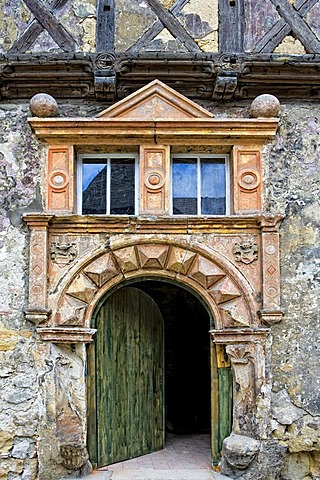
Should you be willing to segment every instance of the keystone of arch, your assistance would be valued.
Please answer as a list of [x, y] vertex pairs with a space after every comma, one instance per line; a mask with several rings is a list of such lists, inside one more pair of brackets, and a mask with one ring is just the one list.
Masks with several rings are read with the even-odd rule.
[[209, 251], [184, 245], [156, 242], [150, 243], [150, 241], [136, 244], [116, 245], [110, 250], [84, 264], [72, 277], [66, 285], [58, 302], [57, 312], [54, 319], [55, 325], [66, 326], [89, 327], [91, 317], [95, 309], [109, 290], [127, 280], [143, 277], [167, 279], [186, 286], [204, 299], [214, 319], [215, 327], [219, 329], [230, 328], [255, 327], [255, 313], [258, 308], [253, 298], [251, 286], [231, 262], [218, 256], [216, 252]]

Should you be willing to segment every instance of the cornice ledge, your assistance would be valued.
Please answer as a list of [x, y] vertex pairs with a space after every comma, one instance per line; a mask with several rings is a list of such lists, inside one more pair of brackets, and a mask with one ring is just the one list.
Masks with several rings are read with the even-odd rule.
[[221, 119], [213, 118], [168, 119], [157, 118], [147, 121], [134, 118], [47, 118], [30, 117], [28, 121], [35, 135], [49, 143], [88, 144], [107, 144], [117, 139], [122, 139], [128, 142], [134, 141], [138, 144], [146, 140], [153, 142], [155, 137], [162, 141], [170, 139], [170, 143], [183, 139], [190, 142], [200, 141], [207, 144], [216, 144], [223, 141], [232, 144], [242, 142], [255, 143], [253, 142], [263, 143], [275, 136], [280, 120], [276, 118], [260, 118], [256, 119], [232, 118]]
[[27, 227], [35, 229], [38, 228], [44, 228], [48, 226], [52, 220], [54, 216], [46, 213], [29, 213], [22, 215], [22, 217], [23, 221], [29, 226]]
[[36, 329], [39, 335], [41, 340], [44, 341], [58, 344], [65, 343], [63, 344], [86, 343], [91, 343], [93, 340], [92, 336], [96, 333], [96, 329], [75, 327], [41, 327]]
[[281, 214], [272, 214], [262, 213], [264, 214], [260, 215], [259, 220], [260, 225], [263, 232], [271, 232], [278, 231], [284, 218], [285, 218], [285, 215]]
[[251, 343], [258, 343], [263, 342], [267, 338], [271, 331], [270, 328], [250, 329], [252, 328], [245, 328], [241, 329], [216, 329], [210, 330], [213, 342], [219, 344], [228, 344]]
[[[59, 231], [65, 230], [82, 232], [87, 231], [96, 233], [100, 232], [117, 233], [121, 232], [128, 233], [179, 233], [190, 234], [199, 232], [206, 233], [217, 233], [222, 232], [235, 233], [248, 230], [260, 232], [261, 228], [261, 222], [264, 217], [259, 214], [245, 215], [234, 215], [209, 217], [201, 216], [197, 217], [155, 216], [91, 216], [83, 215], [70, 214], [66, 215], [51, 215], [48, 225], [50, 230]], [[37, 220], [37, 215], [32, 215], [28, 214], [24, 218], [27, 224], [30, 215], [31, 223], [37, 225], [37, 221], [40, 223], [45, 216], [41, 214], [38, 215], [39, 219]], [[270, 216], [268, 225], [276, 224], [277, 220]]]

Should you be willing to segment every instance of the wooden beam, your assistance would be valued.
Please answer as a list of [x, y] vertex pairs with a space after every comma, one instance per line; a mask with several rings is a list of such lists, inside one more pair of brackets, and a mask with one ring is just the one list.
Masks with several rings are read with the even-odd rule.
[[115, 0], [98, 0], [97, 13], [97, 20], [96, 43], [96, 48], [97, 52], [101, 52], [114, 51], [115, 22]]
[[294, 7], [294, 9], [298, 11], [301, 17], [305, 16], [311, 9], [314, 5], [318, 3], [319, 0], [296, 0], [296, 1], [293, 7]]
[[[271, 53], [292, 30], [291, 26], [282, 18], [277, 21], [267, 33], [263, 36], [255, 46], [252, 53]], [[297, 0], [293, 7], [298, 13], [302, 17], [307, 14], [310, 9], [319, 1], [317, 0]]]
[[[127, 52], [138, 51], [147, 46], [148, 46], [151, 41], [164, 29], [164, 26], [160, 20], [158, 20], [152, 25], [138, 41], [127, 50]], [[174, 15], [175, 15], [181, 11], [181, 9], [191, 0], [176, 0], [175, 4], [168, 10]]]
[[243, 0], [219, 0], [219, 51], [223, 53], [236, 53], [243, 52], [244, 21], [244, 7]]
[[305, 47], [308, 53], [320, 53], [320, 42], [316, 36], [306, 23], [303, 20], [298, 12], [285, 0], [270, 0], [277, 10], [280, 15], [286, 22], [290, 26], [293, 33], [302, 43]]
[[[33, 44], [41, 33], [43, 32], [44, 28], [38, 21], [35, 17], [22, 34], [13, 44], [7, 53], [23, 53], [30, 49]], [[52, 14], [58, 11], [61, 7], [65, 5], [68, 0], [53, 0], [49, 7]]]
[[267, 33], [258, 41], [253, 50], [253, 53], [263, 53], [272, 52], [291, 31], [291, 27], [287, 24], [285, 20], [281, 18], [277, 21]]
[[163, 7], [159, 0], [146, 0], [150, 7], [158, 17], [164, 27], [166, 27], [168, 31], [186, 47], [188, 51], [193, 52], [200, 51], [200, 47], [198, 45], [188, 32], [184, 29], [180, 23], [170, 11]]
[[24, 2], [35, 17], [38, 21], [43, 27], [50, 35], [60, 48], [66, 52], [70, 52], [75, 50], [76, 46], [76, 42], [72, 37], [58, 21], [54, 16], [44, 5], [40, 0], [24, 0]]

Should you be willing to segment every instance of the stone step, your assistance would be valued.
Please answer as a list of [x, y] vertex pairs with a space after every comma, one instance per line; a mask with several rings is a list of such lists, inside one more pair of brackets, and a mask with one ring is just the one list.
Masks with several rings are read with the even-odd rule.
[[196, 469], [184, 470], [154, 470], [150, 469], [142, 470], [136, 470], [125, 469], [121, 470], [115, 470], [112, 474], [111, 480], [231, 480], [230, 478], [217, 473], [210, 470]]

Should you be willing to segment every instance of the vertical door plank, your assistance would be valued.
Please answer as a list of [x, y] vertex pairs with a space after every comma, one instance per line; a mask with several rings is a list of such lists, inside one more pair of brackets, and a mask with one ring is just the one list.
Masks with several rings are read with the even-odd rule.
[[129, 287], [113, 293], [101, 308], [97, 318], [98, 337], [97, 344], [97, 420], [98, 442], [98, 467], [148, 453], [163, 447], [164, 439], [163, 373], [163, 321], [158, 308], [150, 297], [138, 289]]

